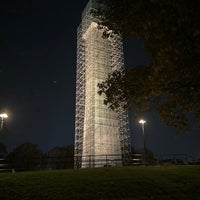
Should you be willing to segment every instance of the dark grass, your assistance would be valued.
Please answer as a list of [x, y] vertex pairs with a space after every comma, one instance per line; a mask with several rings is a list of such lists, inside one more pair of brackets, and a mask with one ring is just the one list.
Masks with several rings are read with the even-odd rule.
[[107, 199], [127, 200], [131, 199], [136, 200], [154, 199], [163, 200], [200, 200], [200, 166], [172, 166], [150, 167], [140, 166], [138, 167], [104, 168], [72, 170], [40, 171], [32, 172], [0, 173], [0, 200], [67, 200], [65, 199], [73, 200], [86, 199], [84, 200]]

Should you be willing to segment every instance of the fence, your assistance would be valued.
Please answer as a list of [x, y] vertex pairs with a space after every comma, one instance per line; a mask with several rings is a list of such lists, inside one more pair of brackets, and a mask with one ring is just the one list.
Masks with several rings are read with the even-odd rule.
[[145, 157], [145, 160], [144, 158], [144, 154], [140, 153], [142, 154], [132, 154], [132, 158], [131, 160], [132, 165], [170, 165], [175, 164], [173, 165], [190, 164], [200, 164], [200, 158], [199, 158], [193, 154], [165, 154], [153, 155], [153, 154], [149, 156], [148, 153]]
[[66, 169], [73, 168], [74, 164], [74, 158], [72, 157], [62, 156], [50, 156], [52, 157], [46, 156], [48, 157], [17, 157], [17, 159], [9, 159], [8, 157], [2, 158], [0, 158], [0, 171], [21, 171], [36, 170], [55, 169]]
[[107, 155], [86, 155], [78, 158], [81, 159], [81, 166], [79, 167], [85, 168], [102, 167], [107, 167], [118, 166], [122, 166], [124, 163], [123, 158], [121, 154], [111, 154]]
[[[81, 168], [104, 167], [108, 167], [128, 165], [160, 165], [183, 164], [200, 164], [200, 159], [199, 159], [193, 155], [181, 154], [169, 154], [155, 155], [153, 159], [144, 162], [143, 155], [141, 154], [132, 154], [132, 157], [129, 163], [123, 161], [123, 157], [120, 155], [89, 155], [78, 158], [78, 159], [82, 159], [82, 166], [79, 167]], [[11, 171], [17, 171], [40, 170], [63, 169], [70, 169], [74, 168], [74, 157], [72, 156], [66, 157], [68, 156], [54, 156], [32, 157], [23, 157], [11, 160], [5, 156], [0, 158], [0, 172]]]
[[189, 164], [189, 159], [190, 161], [189, 155], [185, 154], [163, 154], [159, 155], [155, 155], [155, 157], [158, 165], [159, 164]]
[[0, 172], [5, 171], [7, 171], [8, 165], [8, 163], [5, 158], [1, 157], [3, 158], [0, 158]]

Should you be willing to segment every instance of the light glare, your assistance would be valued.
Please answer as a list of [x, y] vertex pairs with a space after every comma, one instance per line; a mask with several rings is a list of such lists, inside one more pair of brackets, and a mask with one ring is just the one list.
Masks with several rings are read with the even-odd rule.
[[141, 124], [145, 124], [146, 122], [146, 121], [142, 119], [138, 122]]
[[0, 117], [3, 118], [8, 118], [8, 115], [5, 113], [1, 114], [0, 113]]

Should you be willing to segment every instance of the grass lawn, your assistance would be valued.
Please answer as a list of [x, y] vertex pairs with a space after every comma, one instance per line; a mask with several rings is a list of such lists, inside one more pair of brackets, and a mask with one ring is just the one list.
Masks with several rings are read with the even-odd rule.
[[110, 168], [83, 169], [77, 170], [55, 170], [30, 172], [0, 173], [0, 200], [67, 200], [65, 199], [74, 200], [84, 199], [87, 200], [104, 199], [111, 200], [115, 199], [120, 200], [142, 200], [146, 199], [151, 200], [151, 199], [166, 200], [200, 200], [200, 166], [186, 166], [169, 166], [153, 167], [138, 166], [132, 167]]

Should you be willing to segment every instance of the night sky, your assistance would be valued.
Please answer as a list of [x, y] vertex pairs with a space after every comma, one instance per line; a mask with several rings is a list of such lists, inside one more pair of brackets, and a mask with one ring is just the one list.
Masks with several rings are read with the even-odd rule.
[[[5, 143], [9, 151], [21, 144], [27, 142], [31, 142], [38, 145], [41, 150], [46, 151], [56, 146], [63, 146], [73, 144], [74, 140], [75, 98], [76, 55], [76, 31], [81, 19], [81, 13], [88, 1], [86, 0], [78, 0], [68, 1], [64, 0], [50, 1], [42, 0], [38, 1], [20, 0], [1, 0], [0, 7], [0, 107], [0, 111], [8, 113], [9, 117], [5, 122], [3, 132], [0, 133], [0, 143]], [[165, 127], [159, 120], [158, 116], [148, 113], [144, 117], [146, 120], [145, 128], [146, 144], [155, 154], [176, 153], [183, 153], [200, 155], [200, 130], [193, 127], [189, 134], [176, 135], [176, 129]], [[125, 61], [126, 65], [131, 66], [148, 63], [148, 57], [144, 51], [139, 40], [133, 39], [124, 43]], [[143, 138], [138, 123], [132, 117], [130, 113], [130, 122], [132, 145], [136, 148], [142, 148], [143, 142]]]

